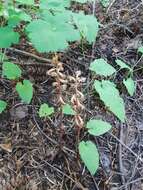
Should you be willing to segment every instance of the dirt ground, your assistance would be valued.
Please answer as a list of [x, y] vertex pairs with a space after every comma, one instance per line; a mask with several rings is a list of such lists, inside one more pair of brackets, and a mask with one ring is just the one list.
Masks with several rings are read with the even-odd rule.
[[[83, 44], [83, 46], [77, 43], [70, 46], [68, 51], [59, 54], [60, 60], [64, 66], [64, 74], [75, 76], [76, 71], [81, 71], [81, 76], [87, 80], [82, 83], [81, 90], [85, 97], [84, 102], [85, 110], [83, 114], [83, 118], [86, 122], [89, 118], [100, 118], [105, 119], [113, 125], [112, 131], [100, 137], [95, 138], [87, 135], [83, 130], [80, 135], [80, 139], [90, 139], [97, 144], [100, 154], [100, 166], [95, 176], [91, 176], [80, 160], [77, 154], [77, 133], [73, 126], [74, 125], [73, 118], [69, 117], [60, 118], [59, 114], [55, 114], [51, 119], [40, 119], [37, 113], [40, 103], [47, 102], [52, 106], [57, 107], [56, 100], [56, 92], [52, 84], [52, 79], [45, 74], [51, 67], [49, 61], [51, 54], [38, 55], [24, 40], [21, 40], [21, 44], [7, 50], [7, 56], [14, 62], [20, 65], [23, 70], [23, 77], [30, 79], [34, 84], [34, 97], [32, 103], [29, 105], [22, 104], [13, 88], [16, 85], [5, 79], [0, 78], [0, 98], [6, 99], [9, 104], [8, 110], [0, 115], [0, 190], [143, 190], [143, 58], [137, 51], [138, 47], [142, 44], [143, 36], [143, 3], [139, 0], [111, 0], [111, 4], [105, 10], [99, 3], [89, 4], [86, 11], [96, 15], [101, 24], [101, 26], [96, 43], [92, 45]], [[120, 58], [134, 68], [134, 78], [137, 87], [135, 95], [130, 98], [123, 87], [121, 95], [125, 101], [127, 118], [125, 123], [121, 124], [113, 115], [104, 108], [103, 104], [99, 100], [99, 96], [95, 97], [92, 87], [93, 77], [88, 69], [90, 62], [94, 59], [99, 57], [106, 58], [112, 66], [116, 58]], [[119, 73], [114, 80], [120, 86], [124, 73]], [[64, 92], [63, 94], [67, 101], [71, 93], [70, 89]], [[64, 125], [64, 129], [59, 128], [61, 121]]]

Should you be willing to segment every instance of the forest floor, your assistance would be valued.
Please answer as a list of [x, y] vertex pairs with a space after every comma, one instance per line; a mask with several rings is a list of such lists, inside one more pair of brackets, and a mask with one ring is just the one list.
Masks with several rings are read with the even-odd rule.
[[[111, 123], [114, 127], [109, 133], [97, 138], [86, 136], [87, 139], [90, 139], [97, 144], [100, 155], [100, 166], [94, 177], [90, 175], [77, 156], [76, 131], [73, 127], [73, 119], [70, 117], [63, 117], [61, 122], [58, 114], [54, 115], [51, 119], [40, 119], [37, 114], [40, 103], [47, 102], [56, 108], [56, 93], [51, 83], [54, 81], [45, 73], [51, 68], [50, 61], [52, 54], [39, 54], [29, 46], [25, 40], [21, 40], [21, 44], [7, 50], [6, 54], [12, 61], [20, 65], [24, 72], [24, 76], [32, 81], [34, 85], [34, 96], [31, 104], [27, 105], [20, 103], [16, 93], [13, 89], [12, 83], [5, 79], [0, 79], [0, 96], [9, 101], [9, 108], [4, 114], [0, 115], [0, 190], [143, 190], [143, 107], [143, 58], [137, 51], [143, 40], [143, 6], [141, 0], [113, 0], [106, 10], [98, 3], [88, 6], [86, 11], [96, 15], [102, 25], [95, 45], [85, 45], [75, 44], [71, 45], [67, 51], [58, 55], [64, 67], [64, 74], [74, 76], [77, 71], [81, 71], [81, 76], [86, 79], [81, 86], [81, 91], [85, 97], [84, 101], [85, 111], [83, 115], [84, 120], [91, 118], [102, 118]], [[116, 58], [120, 58], [134, 69], [134, 79], [136, 83], [136, 91], [133, 97], [128, 96], [125, 90], [121, 95], [125, 101], [127, 118], [125, 123], [121, 124], [113, 115], [104, 108], [98, 97], [93, 96], [94, 92], [90, 84], [92, 84], [92, 76], [88, 69], [91, 62], [96, 58], [106, 58], [112, 66]], [[120, 73], [115, 79], [119, 85], [124, 73]], [[59, 121], [65, 125], [62, 131], [59, 127]], [[68, 97], [71, 92], [66, 90], [63, 96]], [[85, 134], [81, 134], [80, 137], [82, 140]]]

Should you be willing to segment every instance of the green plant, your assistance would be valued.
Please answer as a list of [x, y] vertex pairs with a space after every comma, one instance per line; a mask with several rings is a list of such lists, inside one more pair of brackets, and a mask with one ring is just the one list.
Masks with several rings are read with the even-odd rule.
[[101, 4], [105, 7], [107, 7], [109, 5], [110, 1], [111, 0], [100, 0]]
[[[22, 72], [19, 66], [9, 61], [6, 56], [2, 55], [0, 56], [1, 58], [3, 63], [2, 66], [2, 77], [4, 77], [10, 80], [14, 80], [16, 81], [20, 79], [22, 74]], [[28, 103], [29, 104], [31, 102], [33, 94], [33, 90], [32, 83], [28, 80], [23, 80], [23, 85], [21, 82], [17, 82], [16, 87], [15, 87], [20, 97], [24, 103]]]
[[53, 107], [49, 107], [49, 105], [45, 103], [41, 105], [39, 111], [39, 116], [41, 117], [45, 117], [49, 116], [54, 113], [54, 108]]
[[[5, 53], [5, 50], [14, 44], [19, 43], [20, 33], [15, 30], [20, 23], [23, 22], [23, 28], [22, 32], [24, 32], [28, 39], [38, 52], [51, 52], [55, 53], [60, 51], [64, 51], [69, 47], [71, 43], [77, 41], [81, 42], [85, 41], [90, 44], [95, 41], [99, 30], [99, 23], [94, 15], [86, 15], [83, 11], [75, 12], [70, 9], [71, 5], [71, 0], [41, 0], [39, 4], [35, 5], [34, 0], [17, 0], [15, 1], [10, 1], [0, 4], [0, 14], [3, 21], [0, 28], [0, 47]], [[95, 60], [91, 63], [89, 68], [93, 75], [98, 75], [101, 80], [95, 80], [93, 84], [94, 91], [99, 95], [99, 97], [109, 111], [110, 111], [122, 122], [124, 122], [126, 118], [124, 101], [118, 88], [113, 79], [118, 71], [116, 68], [118, 68], [126, 71], [126, 76], [122, 82], [131, 96], [135, 93], [135, 84], [133, 78], [133, 70], [125, 63], [121, 60], [117, 59], [115, 62], [115, 67], [108, 64], [106, 60], [100, 58]], [[56, 55], [52, 61], [54, 67], [48, 71], [48, 74], [54, 78], [58, 97], [57, 102], [61, 116], [63, 119], [63, 115], [68, 116], [70, 115], [74, 117], [75, 125], [77, 129], [77, 135], [79, 138], [80, 130], [84, 127], [88, 134], [96, 136], [102, 135], [111, 129], [111, 125], [105, 121], [94, 119], [89, 120], [86, 126], [84, 126], [84, 120], [81, 115], [82, 110], [84, 109], [83, 102], [84, 96], [79, 89], [81, 81], [81, 73], [77, 71], [75, 78], [70, 76], [71, 79], [74, 84], [74, 92], [71, 98], [70, 104], [65, 103], [61, 88], [69, 82], [63, 71], [63, 65], [58, 60]], [[9, 80], [14, 80], [16, 84], [15, 88], [21, 99], [25, 103], [30, 103], [33, 96], [33, 84], [28, 80], [21, 80], [22, 71], [19, 66], [13, 63], [5, 57], [5, 54], [0, 55], [2, 66], [2, 77], [5, 77]], [[98, 150], [95, 144], [89, 140], [85, 141], [84, 140], [80, 142], [78, 147], [80, 156], [83, 161], [92, 175], [94, 175], [99, 166], [99, 155]], [[51, 116], [54, 112], [54, 108], [45, 103], [41, 105], [38, 113], [40, 118]], [[0, 114], [4, 111], [7, 105], [5, 101], [0, 100]], [[25, 7], [35, 9], [34, 15], [27, 14]], [[103, 6], [109, 6], [109, 0], [100, 0]], [[78, 3], [86, 3], [88, 0], [72, 0]], [[137, 51], [141, 53], [143, 52], [142, 47]], [[61, 120], [60, 126], [62, 130], [62, 119]], [[24, 5], [20, 10], [19, 5]]]
[[28, 103], [28, 105], [31, 101], [33, 96], [33, 88], [32, 83], [28, 80], [23, 80], [22, 84], [21, 82], [18, 82], [16, 85], [16, 90], [18, 93], [23, 102]]
[[15, 64], [11, 62], [5, 62], [7, 61], [3, 62], [2, 69], [2, 76], [8, 78], [6, 79], [14, 80], [19, 78], [20, 76], [21, 78], [21, 69]]
[[63, 104], [62, 110], [65, 115], [75, 115], [75, 111], [73, 109], [71, 105], [67, 104], [65, 104], [64, 106]]
[[[93, 142], [89, 141], [81, 141], [79, 144], [79, 151], [81, 158], [92, 175], [94, 175], [96, 172], [99, 166], [99, 155], [98, 150], [96, 146]], [[99, 136], [104, 134], [109, 131], [112, 127], [110, 124], [101, 120], [90, 120], [85, 127], [88, 129], [88, 133], [95, 136]]]
[[7, 103], [5, 101], [1, 100], [0, 101], [0, 113], [1, 113], [6, 109], [7, 105]]

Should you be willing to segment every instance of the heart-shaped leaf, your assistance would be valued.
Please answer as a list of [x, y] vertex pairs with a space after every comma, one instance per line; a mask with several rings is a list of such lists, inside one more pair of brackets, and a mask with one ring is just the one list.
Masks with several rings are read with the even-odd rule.
[[11, 45], [19, 42], [19, 35], [18, 33], [13, 31], [13, 29], [8, 27], [8, 26], [4, 27], [0, 27], [0, 48], [7, 48], [11, 46]]
[[9, 62], [4, 62], [2, 66], [2, 75], [6, 77], [8, 79], [13, 79], [13, 80], [18, 78], [21, 77], [21, 69], [16, 64]]
[[53, 107], [49, 107], [49, 105], [45, 103], [41, 105], [39, 111], [39, 116], [41, 117], [45, 117], [49, 116], [54, 113], [54, 108]]
[[7, 103], [5, 101], [1, 100], [0, 101], [0, 113], [1, 113], [6, 109]]
[[75, 13], [71, 14], [73, 15], [73, 21], [77, 27], [79, 31], [80, 35], [82, 35], [83, 38], [87, 38], [86, 39], [90, 44], [95, 41], [99, 30], [99, 24], [95, 16], [91, 15], [86, 15], [82, 12], [78, 12], [80, 13]]
[[92, 175], [94, 175], [96, 172], [99, 166], [99, 155], [96, 145], [90, 141], [81, 141], [79, 144], [79, 153], [82, 160], [86, 166], [88, 170], [89, 170]]
[[75, 115], [75, 112], [71, 106], [72, 105], [66, 104], [65, 104], [62, 109], [64, 114], [67, 115]]
[[136, 89], [136, 86], [134, 81], [131, 77], [125, 80], [124, 78], [123, 83], [124, 84], [130, 96], [133, 96]]
[[129, 67], [126, 63], [119, 59], [115, 59], [117, 60], [114, 62], [118, 63], [116, 64], [119, 65], [121, 69], [126, 69], [130, 71], [131, 73], [132, 71], [131, 67]]
[[89, 67], [90, 70], [95, 72], [96, 74], [105, 76], [109, 76], [116, 72], [117, 71], [113, 68], [115, 67], [113, 67], [107, 63], [108, 62], [103, 59], [102, 58], [94, 60], [90, 65], [90, 69]]
[[110, 124], [104, 121], [100, 120], [92, 120], [91, 118], [91, 120], [87, 122], [86, 129], [87, 127], [88, 131], [91, 135], [98, 136], [102, 135], [109, 131], [112, 127]]
[[101, 100], [102, 100], [109, 110], [113, 112], [123, 123], [125, 119], [125, 107], [123, 99], [121, 98], [119, 92], [114, 83], [107, 80], [102, 80], [101, 82], [96, 80], [94, 83], [95, 90], [97, 91], [99, 95]]
[[23, 102], [28, 103], [28, 105], [31, 101], [33, 96], [33, 88], [32, 83], [28, 80], [23, 80], [23, 83], [19, 82], [18, 82], [16, 86], [16, 90], [18, 93]]

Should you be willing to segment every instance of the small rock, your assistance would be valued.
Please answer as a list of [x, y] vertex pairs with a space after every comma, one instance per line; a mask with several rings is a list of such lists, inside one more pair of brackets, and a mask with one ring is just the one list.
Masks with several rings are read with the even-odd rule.
[[20, 106], [12, 108], [10, 111], [10, 113], [11, 117], [17, 120], [20, 120], [24, 118], [28, 115], [28, 107], [25, 105], [20, 105]]

